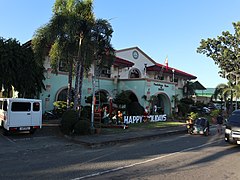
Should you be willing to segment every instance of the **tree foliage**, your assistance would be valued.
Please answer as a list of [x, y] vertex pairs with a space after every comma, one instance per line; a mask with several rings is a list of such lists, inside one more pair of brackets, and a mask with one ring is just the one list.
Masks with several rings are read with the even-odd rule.
[[42, 63], [35, 60], [33, 52], [28, 42], [22, 45], [15, 39], [8, 39], [0, 38], [0, 72], [1, 70], [0, 80], [1, 88], [4, 87], [4, 94], [7, 98], [11, 96], [12, 87], [14, 87], [14, 90], [19, 92], [19, 97], [32, 98], [40, 93], [42, 88], [45, 89], [43, 82], [44, 78], [43, 73], [44, 69]]
[[113, 102], [119, 106], [120, 105], [126, 105], [130, 103], [131, 101], [129, 97], [130, 96], [130, 92], [128, 91], [122, 91], [122, 92], [117, 94], [115, 98], [114, 97]]
[[224, 31], [221, 35], [216, 38], [209, 38], [205, 40], [203, 39], [201, 40], [200, 45], [197, 49], [198, 54], [199, 53], [204, 54], [214, 60], [215, 64], [220, 68], [219, 72], [220, 76], [225, 77], [225, 76], [230, 80], [233, 81], [236, 77], [231, 75], [227, 76], [225, 75], [227, 75], [232, 72], [239, 73], [240, 71], [240, 22], [236, 22], [238, 23], [233, 23], [234, 31], [233, 35], [228, 31]]
[[[50, 56], [51, 66], [57, 73], [60, 60], [67, 64], [69, 73], [68, 88], [69, 92], [71, 92], [72, 72], [75, 72], [75, 85], [74, 110], [76, 108], [77, 103], [81, 102], [82, 80], [83, 80], [84, 72], [88, 71], [95, 60], [98, 60], [99, 64], [105, 64], [103, 60], [109, 59], [113, 61], [114, 51], [110, 43], [113, 31], [111, 25], [107, 20], [99, 19], [95, 19], [93, 11], [93, 4], [92, 0], [71, 0], [67, 1], [63, 0], [56, 0], [53, 9], [53, 16], [49, 22], [44, 26], [38, 29], [33, 39], [33, 46], [36, 53], [40, 59], [45, 60], [45, 56]], [[81, 108], [81, 103], [77, 105]], [[67, 97], [70, 97], [69, 93]]]

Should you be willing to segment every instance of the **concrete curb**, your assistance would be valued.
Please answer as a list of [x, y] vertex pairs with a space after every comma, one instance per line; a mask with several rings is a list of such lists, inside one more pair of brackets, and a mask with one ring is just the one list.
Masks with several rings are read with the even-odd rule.
[[154, 134], [139, 136], [127, 137], [123, 137], [118, 139], [110, 140], [106, 140], [98, 142], [88, 142], [80, 140], [76, 135], [76, 137], [67, 135], [64, 135], [65, 138], [76, 143], [81, 144], [89, 148], [94, 148], [111, 145], [122, 144], [137, 141], [149, 139], [154, 139], [166, 136], [174, 135], [178, 134], [182, 134], [186, 133], [186, 130], [171, 130], [173, 131], [162, 132]]

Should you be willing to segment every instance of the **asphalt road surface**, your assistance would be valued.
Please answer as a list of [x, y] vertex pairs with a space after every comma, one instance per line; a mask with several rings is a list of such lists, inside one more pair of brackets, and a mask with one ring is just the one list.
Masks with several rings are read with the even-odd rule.
[[167, 136], [156, 139], [133, 142], [129, 143], [90, 149], [78, 144], [71, 142], [60, 135], [57, 129], [45, 128], [32, 135], [27, 134], [13, 135], [7, 137], [3, 136], [0, 130], [0, 180], [11, 179], [67, 179], [71, 180], [90, 179], [139, 179], [165, 179], [169, 180], [180, 179], [188, 180], [193, 179], [234, 179], [232, 180], [240, 179], [240, 170], [239, 172], [240, 163], [239, 159], [240, 155], [240, 147], [236, 145], [230, 145], [224, 142], [223, 135], [212, 134], [207, 137], [199, 135], [191, 135], [187, 134]]

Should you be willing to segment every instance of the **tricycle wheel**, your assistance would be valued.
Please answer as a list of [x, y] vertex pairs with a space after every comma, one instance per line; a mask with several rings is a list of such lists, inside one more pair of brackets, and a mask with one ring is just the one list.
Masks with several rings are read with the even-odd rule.
[[204, 133], [205, 136], [208, 136], [209, 134], [209, 130], [207, 129]]

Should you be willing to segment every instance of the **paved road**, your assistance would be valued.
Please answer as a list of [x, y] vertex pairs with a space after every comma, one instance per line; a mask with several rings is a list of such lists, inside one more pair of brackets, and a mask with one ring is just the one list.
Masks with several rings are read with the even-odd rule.
[[57, 130], [51, 129], [43, 129], [43, 131], [39, 131], [34, 135], [15, 135], [7, 137], [0, 136], [0, 179], [95, 179], [185, 179], [240, 179], [240, 173], [237, 168], [240, 167], [239, 156], [239, 146], [229, 145], [224, 142], [223, 136], [213, 135], [208, 137], [184, 134], [180, 135], [175, 135], [148, 140], [133, 142], [129, 143], [91, 149], [71, 142], [59, 135]]

